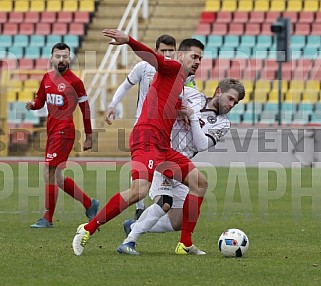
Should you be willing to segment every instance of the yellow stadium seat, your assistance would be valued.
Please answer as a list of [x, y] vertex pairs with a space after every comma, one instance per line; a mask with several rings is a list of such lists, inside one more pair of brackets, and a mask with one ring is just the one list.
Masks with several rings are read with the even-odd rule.
[[288, 1], [287, 7], [287, 11], [294, 11], [298, 12], [302, 11], [302, 0], [290, 0], [292, 1]]
[[270, 4], [269, 6], [269, 0], [257, 0], [255, 1], [254, 2], [254, 11], [269, 11], [270, 7], [269, 8]]
[[9, 81], [5, 83], [5, 86], [7, 86], [7, 90], [10, 91], [20, 91], [22, 88], [23, 82], [21, 80], [11, 79], [12, 80], [7, 80]]
[[15, 102], [17, 99], [17, 91], [11, 90], [10, 89], [7, 93], [7, 101], [10, 102]]
[[203, 10], [208, 11], [212, 11], [216, 12], [220, 10], [221, 8], [221, 6], [220, 1], [214, 0], [206, 0], [205, 5], [205, 9]]
[[295, 90], [297, 90], [301, 92], [305, 89], [305, 82], [302, 80], [293, 80], [289, 82], [289, 88]]
[[33, 79], [29, 79], [24, 81], [24, 90], [27, 90], [35, 92], [38, 90], [39, 84], [40, 82], [37, 80]]
[[93, 0], [81, 0], [83, 1], [79, 1], [79, 11], [94, 12], [95, 10], [95, 1]]
[[307, 90], [311, 90], [320, 91], [320, 81], [316, 80], [307, 80], [306, 83], [305, 89]]
[[[270, 91], [268, 97], [268, 101], [271, 102], [278, 102], [279, 96], [278, 90], [274, 89]], [[281, 92], [281, 98], [283, 101], [284, 94], [285, 93]]]
[[35, 99], [34, 98], [34, 92], [32, 91], [27, 90], [23, 90], [18, 92], [18, 101], [26, 101], [24, 102], [31, 100]]
[[195, 80], [197, 88], [197, 89], [202, 92], [204, 89], [204, 81], [199, 79], [197, 79]]
[[271, 84], [269, 80], [258, 80], [256, 83], [255, 89], [255, 93], [257, 91], [265, 91], [267, 94], [271, 89]]
[[254, 98], [255, 102], [262, 103], [266, 103], [267, 101], [267, 97], [268, 93], [267, 92], [262, 90], [263, 91], [259, 91], [255, 90], [254, 94]]
[[[282, 93], [285, 93], [288, 89], [288, 82], [287, 80], [283, 80], [281, 84], [281, 89]], [[278, 90], [278, 84], [279, 84], [278, 80], [276, 80], [272, 82], [272, 90]]]
[[215, 90], [218, 85], [218, 80], [207, 80], [205, 83], [204, 94], [207, 96], [212, 96]]
[[315, 103], [319, 101], [319, 91], [317, 90], [305, 90], [303, 93], [302, 101], [305, 102]]
[[41, 12], [45, 11], [45, 3], [47, 3], [43, 0], [33, 0], [31, 1], [30, 2], [30, 11], [37, 12]]
[[14, 11], [19, 12], [25, 12], [29, 11], [29, 0], [16, 0], [15, 3], [14, 7]]
[[319, 10], [319, 0], [305, 0], [303, 6], [303, 11], [310, 11], [314, 12]]
[[284, 0], [271, 0], [270, 7], [270, 11], [279, 11], [281, 12], [286, 10], [286, 1]]
[[11, 0], [3, 0], [2, 2], [1, 0], [0, 11], [9, 12], [13, 11], [13, 1]]
[[235, 0], [224, 0], [226, 1], [222, 1], [222, 5], [221, 10], [224, 11], [230, 11], [230, 12], [238, 10], [237, 9], [237, 1]]
[[290, 88], [286, 93], [285, 96], [285, 101], [288, 102], [299, 103], [301, 100], [302, 91], [294, 90]]
[[238, 11], [246, 11], [248, 12], [253, 10], [253, 1], [251, 0], [239, 0], [238, 9]]
[[67, 0], [63, 1], [63, 11], [74, 12], [78, 11], [78, 0]]
[[54, 1], [50, 0], [48, 1], [47, 2], [47, 8], [46, 10], [50, 12], [58, 12], [62, 10], [62, 2], [60, 0], [56, 0]]

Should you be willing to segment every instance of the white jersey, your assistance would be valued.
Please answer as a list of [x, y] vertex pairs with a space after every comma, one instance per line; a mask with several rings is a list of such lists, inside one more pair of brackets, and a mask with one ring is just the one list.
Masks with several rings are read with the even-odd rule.
[[[217, 115], [214, 110], [206, 109], [206, 105], [207, 101], [206, 97], [198, 91], [192, 88], [184, 87], [183, 98], [183, 105], [191, 107], [194, 111], [195, 115], [199, 118], [200, 124], [204, 133], [212, 142], [209, 142], [209, 147], [214, 145], [227, 133], [230, 128], [230, 122], [226, 115]], [[187, 157], [192, 158], [198, 151], [193, 141], [193, 134], [190, 128], [186, 129], [184, 121], [177, 119], [173, 126], [172, 135], [172, 148], [178, 151]]]
[[132, 85], [139, 83], [139, 86], [137, 102], [137, 110], [135, 115], [135, 119], [137, 120], [141, 113], [142, 108], [144, 100], [145, 100], [147, 92], [148, 91], [154, 76], [156, 72], [155, 68], [147, 62], [146, 61], [142, 61], [138, 63], [137, 63], [131, 71], [127, 76], [127, 78], [128, 82]]

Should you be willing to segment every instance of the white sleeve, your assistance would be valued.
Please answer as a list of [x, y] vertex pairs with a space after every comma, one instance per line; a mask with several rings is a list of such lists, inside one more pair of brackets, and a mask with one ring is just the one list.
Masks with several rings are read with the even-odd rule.
[[191, 129], [193, 136], [193, 142], [195, 147], [198, 152], [200, 152], [204, 151], [208, 149], [216, 144], [215, 140], [213, 140], [213, 138], [208, 136], [205, 134], [204, 133], [200, 125], [199, 120], [195, 115], [194, 118], [190, 119], [190, 123]]
[[123, 81], [123, 82], [117, 89], [114, 95], [110, 104], [109, 103], [109, 107], [113, 107], [114, 108], [116, 107], [118, 103], [120, 103], [128, 91], [133, 85], [129, 82], [127, 78]]

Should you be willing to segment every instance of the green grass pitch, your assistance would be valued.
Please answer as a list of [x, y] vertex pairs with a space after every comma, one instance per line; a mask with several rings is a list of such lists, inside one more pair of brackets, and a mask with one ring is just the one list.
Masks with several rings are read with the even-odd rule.
[[[80, 204], [61, 192], [59, 199], [52, 229], [32, 229], [28, 227], [43, 215], [43, 190], [42, 167], [32, 163], [1, 163], [0, 168], [0, 261], [1, 285], [186, 285], [321, 285], [321, 249], [320, 225], [321, 221], [321, 170], [305, 168], [213, 168], [204, 170], [210, 180], [209, 189], [203, 204], [200, 218], [193, 236], [194, 243], [201, 249], [207, 252], [207, 256], [178, 256], [173, 252], [181, 234], [177, 232], [162, 234], [144, 234], [137, 247], [140, 256], [120, 255], [115, 251], [124, 238], [122, 227], [123, 220], [133, 217], [134, 207], [131, 207], [115, 219], [103, 226], [89, 241], [82, 256], [77, 257], [73, 254], [71, 243], [78, 225], [86, 221], [84, 210]], [[79, 165], [75, 163], [66, 170], [65, 174], [74, 178], [79, 185], [83, 187], [88, 194], [99, 199], [102, 205], [116, 192], [125, 188], [128, 184], [128, 168], [111, 163], [95, 163]], [[226, 228], [240, 228], [249, 236], [250, 248], [243, 258], [225, 258], [218, 252], [217, 241], [219, 236]]]

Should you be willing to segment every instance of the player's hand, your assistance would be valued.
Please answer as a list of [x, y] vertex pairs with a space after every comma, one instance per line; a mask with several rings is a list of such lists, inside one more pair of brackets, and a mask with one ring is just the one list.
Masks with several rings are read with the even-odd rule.
[[110, 42], [110, 44], [115, 45], [121, 45], [127, 43], [129, 40], [129, 36], [123, 32], [116, 29], [104, 29], [102, 32], [104, 36], [112, 38], [115, 41]]
[[115, 108], [111, 107], [109, 107], [106, 112], [105, 115], [105, 120], [108, 125], [112, 125], [112, 120], [111, 122], [110, 118], [112, 115], [112, 119], [115, 120], [116, 111]]
[[92, 139], [91, 135], [87, 134], [86, 139], [84, 142], [83, 146], [83, 150], [86, 151], [91, 149], [92, 147]]
[[182, 106], [180, 110], [179, 109], [179, 114], [180, 118], [184, 121], [184, 125], [187, 130], [189, 127], [189, 118], [193, 116], [194, 116], [194, 110], [188, 106]]
[[28, 110], [31, 110], [33, 107], [35, 103], [33, 102], [35, 101], [28, 101], [26, 104], [25, 108]]

